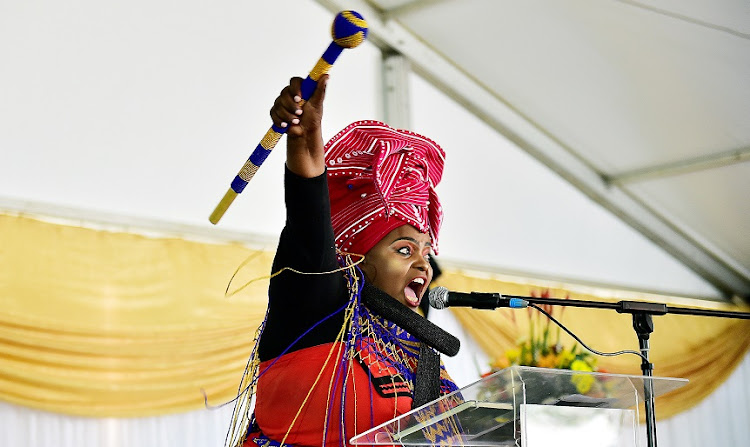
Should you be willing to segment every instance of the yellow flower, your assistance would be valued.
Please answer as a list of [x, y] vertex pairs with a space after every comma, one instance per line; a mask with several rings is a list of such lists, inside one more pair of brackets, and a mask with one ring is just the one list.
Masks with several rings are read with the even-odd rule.
[[548, 368], [554, 368], [556, 364], [556, 360], [557, 360], [556, 356], [553, 352], [543, 356], [539, 359], [537, 367]]
[[575, 355], [571, 351], [567, 350], [563, 350], [559, 355], [557, 360], [556, 367], [560, 369], [568, 369], [575, 358]]
[[[571, 378], [571, 382], [575, 385], [578, 392], [582, 394], [589, 392], [595, 380], [594, 376], [587, 374], [574, 374]], [[592, 370], [590, 365], [584, 361], [579, 359], [580, 360], [574, 360], [571, 364], [571, 370], [591, 372]]]
[[490, 365], [490, 367], [494, 370], [501, 370], [510, 366], [510, 362], [508, 358], [504, 356], [497, 359], [493, 361]]
[[509, 362], [511, 363], [515, 363], [518, 361], [520, 354], [520, 349], [514, 348], [515, 349], [510, 349], [506, 351], [506, 356]]
[[587, 371], [589, 372], [594, 371], [593, 370], [589, 364], [582, 360], [578, 359], [579, 360], [574, 360], [571, 364], [570, 369], [576, 371]]

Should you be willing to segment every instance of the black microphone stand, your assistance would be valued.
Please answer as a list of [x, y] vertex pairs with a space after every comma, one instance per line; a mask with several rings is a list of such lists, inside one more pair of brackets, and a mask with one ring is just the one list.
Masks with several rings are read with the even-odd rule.
[[657, 303], [634, 301], [622, 301], [615, 303], [565, 299], [528, 297], [511, 295], [501, 295], [502, 298], [515, 298], [524, 300], [529, 303], [561, 306], [612, 309], [620, 313], [628, 313], [632, 315], [634, 329], [637, 335], [642, 356], [641, 370], [644, 377], [644, 398], [646, 417], [646, 430], [648, 447], [657, 447], [653, 383], [651, 379], [653, 375], [653, 364], [647, 359], [650, 347], [649, 338], [654, 329], [652, 315], [664, 315], [668, 313], [687, 315], [745, 319], [750, 319], [750, 313], [744, 312], [721, 311], [675, 307]]

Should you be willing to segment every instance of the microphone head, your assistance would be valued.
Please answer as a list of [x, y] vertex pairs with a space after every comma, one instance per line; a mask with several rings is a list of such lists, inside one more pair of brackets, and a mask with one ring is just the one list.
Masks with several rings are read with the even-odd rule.
[[438, 286], [439, 287], [432, 288], [429, 292], [429, 302], [430, 306], [436, 309], [442, 309], [447, 307], [448, 301], [448, 295], [449, 291], [446, 287]]

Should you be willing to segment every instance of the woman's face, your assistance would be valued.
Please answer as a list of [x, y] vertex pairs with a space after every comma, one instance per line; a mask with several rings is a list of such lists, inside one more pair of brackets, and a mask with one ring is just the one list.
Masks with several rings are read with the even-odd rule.
[[410, 225], [404, 225], [393, 230], [383, 238], [367, 253], [364, 261], [361, 266], [367, 281], [384, 291], [411, 309], [417, 310], [421, 300], [432, 278], [432, 269], [429, 263], [429, 255], [431, 251], [431, 239], [428, 234], [422, 233]]

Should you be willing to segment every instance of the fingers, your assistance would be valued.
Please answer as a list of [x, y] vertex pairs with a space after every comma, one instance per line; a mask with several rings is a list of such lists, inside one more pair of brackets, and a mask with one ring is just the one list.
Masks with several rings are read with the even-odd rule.
[[272, 119], [275, 125], [286, 129], [289, 137], [299, 137], [311, 132], [319, 132], [322, 117], [323, 103], [325, 98], [326, 88], [329, 76], [324, 74], [318, 81], [314, 92], [307, 102], [302, 100], [301, 95], [302, 78], [297, 77], [291, 78], [288, 86], [284, 88], [276, 99], [270, 113]]
[[318, 81], [317, 87], [313, 94], [310, 98], [308, 102], [313, 106], [317, 108], [321, 108], [324, 102], [327, 84], [329, 77], [328, 73], [320, 77]]
[[300, 94], [301, 78], [296, 77], [291, 79], [289, 85], [282, 90], [276, 99], [270, 111], [271, 118], [275, 125], [283, 128], [287, 128], [291, 125], [295, 125], [299, 124], [299, 116], [303, 113], [300, 104], [301, 99]]
[[324, 75], [317, 81], [315, 89], [309, 99], [304, 104], [302, 109], [304, 113], [300, 117], [299, 125], [293, 125], [290, 129], [293, 133], [293, 135], [297, 135], [297, 130], [302, 134], [313, 136], [317, 136], [320, 131], [323, 112], [323, 102], [325, 95], [328, 76]]

